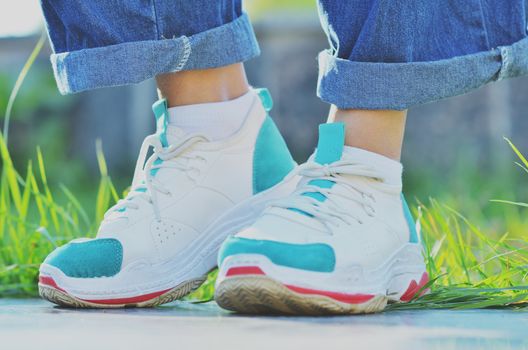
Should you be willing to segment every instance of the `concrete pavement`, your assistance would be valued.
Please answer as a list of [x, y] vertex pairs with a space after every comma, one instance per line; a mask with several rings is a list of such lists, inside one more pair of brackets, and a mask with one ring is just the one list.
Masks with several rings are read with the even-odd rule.
[[99, 310], [71, 310], [57, 308], [44, 301], [33, 299], [0, 299], [0, 349], [10, 350], [21, 349], [72, 349], [131, 349], [264, 349], [268, 350], [285, 349], [440, 349], [528, 349], [528, 311], [498, 310], [451, 311], [445, 310], [393, 311], [375, 315], [340, 317], [256, 317], [235, 315], [218, 308], [215, 303], [195, 304], [177, 302], [153, 309]]

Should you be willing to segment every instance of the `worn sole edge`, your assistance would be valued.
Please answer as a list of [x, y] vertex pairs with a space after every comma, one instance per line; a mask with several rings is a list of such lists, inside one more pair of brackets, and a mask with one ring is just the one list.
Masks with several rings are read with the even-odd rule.
[[281, 283], [265, 275], [247, 275], [245, 276], [236, 276], [227, 278], [219, 283], [215, 291], [215, 299], [219, 306], [228, 310], [246, 314], [275, 314], [319, 316], [326, 315], [361, 314], [375, 313], [384, 310], [388, 302], [388, 297], [384, 295], [374, 295], [370, 300], [360, 303], [346, 303], [338, 301], [326, 296], [313, 294], [302, 294], [293, 291]]
[[180, 299], [184, 297], [200, 287], [206, 279], [208, 275], [205, 275], [199, 278], [186, 281], [160, 295], [144, 301], [128, 303], [119, 303], [113, 304], [106, 302], [104, 304], [93, 301], [87, 301], [76, 297], [69, 294], [65, 291], [49, 285], [39, 283], [39, 293], [41, 297], [53, 303], [63, 307], [74, 308], [96, 308], [100, 309], [113, 308], [130, 308], [137, 307], [139, 308], [154, 307]]

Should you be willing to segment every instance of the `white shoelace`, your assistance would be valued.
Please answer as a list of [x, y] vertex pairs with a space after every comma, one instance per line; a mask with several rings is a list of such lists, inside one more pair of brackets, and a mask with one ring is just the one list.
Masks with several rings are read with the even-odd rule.
[[[109, 209], [105, 215], [106, 218], [110, 213], [127, 209], [138, 209], [137, 200], [145, 200], [153, 206], [156, 219], [160, 221], [160, 210], [158, 205], [157, 192], [171, 196], [171, 192], [164, 187], [156, 178], [153, 173], [154, 170], [164, 168], [171, 168], [183, 171], [188, 175], [190, 170], [195, 169], [189, 165], [189, 159], [205, 159], [197, 155], [192, 155], [184, 154], [184, 152], [197, 142], [207, 141], [204, 135], [193, 134], [179, 140], [167, 147], [163, 147], [158, 134], [154, 134], [146, 137], [142, 144], [136, 165], [131, 189], [126, 198], [120, 200], [113, 207]], [[153, 153], [145, 163], [148, 152], [151, 147], [153, 148]], [[177, 157], [185, 162], [181, 162], [175, 161], [167, 162]]]
[[[330, 230], [329, 223], [338, 226], [341, 221], [348, 225], [352, 223], [351, 219], [360, 224], [364, 223], [360, 216], [354, 213], [349, 207], [345, 208], [334, 199], [338, 197], [355, 202], [368, 216], [372, 216], [376, 213], [372, 205], [376, 200], [372, 193], [368, 193], [366, 186], [356, 185], [342, 175], [358, 176], [376, 179], [383, 179], [383, 175], [375, 169], [363, 164], [359, 164], [346, 160], [342, 160], [329, 164], [323, 165], [310, 160], [308, 162], [298, 167], [298, 174], [303, 177], [301, 184], [291, 195], [283, 199], [274, 202], [269, 206], [299, 211], [304, 213], [317, 220]], [[329, 188], [325, 188], [309, 183], [313, 180], [328, 180], [335, 184]], [[325, 197], [325, 201], [319, 201], [305, 193], [319, 193]], [[397, 189], [392, 186], [383, 186], [383, 191], [398, 193]]]

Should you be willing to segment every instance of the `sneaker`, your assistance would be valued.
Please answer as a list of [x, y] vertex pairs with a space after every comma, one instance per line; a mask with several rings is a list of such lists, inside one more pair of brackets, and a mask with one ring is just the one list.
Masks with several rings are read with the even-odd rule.
[[298, 168], [301, 179], [296, 190], [290, 195], [271, 204], [252, 226], [227, 239], [219, 253], [219, 272], [216, 286], [215, 299], [220, 306], [229, 310], [245, 313], [276, 313], [313, 315], [371, 313], [383, 310], [389, 301], [409, 301], [418, 293], [422, 293], [428, 279], [422, 254], [422, 247], [409, 210], [401, 193], [401, 164], [385, 157], [362, 150], [344, 146], [344, 123], [320, 125], [318, 147], [314, 156]]
[[[126, 197], [107, 212], [95, 239], [76, 239], [52, 252], [40, 266], [39, 291], [42, 297], [56, 304], [73, 307], [123, 307], [127, 306], [146, 307], [155, 306], [181, 298], [200, 286], [209, 271], [215, 267], [218, 251], [225, 238], [254, 222], [269, 201], [282, 197], [293, 191], [296, 185], [293, 171], [295, 164], [281, 135], [267, 112], [271, 109], [272, 102], [267, 90], [260, 89], [242, 127], [236, 134], [222, 141], [209, 142], [205, 137], [197, 134], [187, 134], [169, 123], [166, 101], [162, 100], [154, 104], [153, 109], [157, 123], [157, 133], [146, 138], [141, 149], [131, 190]], [[146, 154], [153, 147], [153, 154], [146, 161]]]

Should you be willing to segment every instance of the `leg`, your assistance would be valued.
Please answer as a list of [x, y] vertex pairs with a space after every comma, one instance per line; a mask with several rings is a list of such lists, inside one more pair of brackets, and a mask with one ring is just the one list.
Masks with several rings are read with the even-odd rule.
[[[50, 254], [40, 267], [39, 290], [43, 297], [57, 304], [76, 307], [151, 307], [184, 297], [201, 284], [216, 264], [219, 245], [225, 238], [253, 221], [266, 203], [292, 191], [295, 183], [291, 181], [280, 182], [294, 167], [294, 162], [284, 141], [268, 113], [271, 107], [271, 98], [265, 89], [249, 89], [242, 62], [259, 53], [252, 29], [237, 0], [210, 1], [160, 0], [142, 3], [150, 6], [136, 8], [123, 1], [121, 7], [100, 2], [64, 2], [58, 0], [47, 0], [43, 2], [48, 21], [58, 21], [50, 26], [56, 52], [52, 58], [59, 87], [64, 94], [97, 87], [128, 84], [155, 76], [162, 99], [153, 104], [157, 133], [146, 137], [140, 152], [133, 183], [127, 196], [107, 211], [95, 238], [67, 243]], [[102, 17], [108, 21], [93, 20]], [[117, 27], [107, 28], [108, 23]], [[152, 155], [147, 159], [151, 147]]]
[[358, 148], [373, 152], [398, 161], [400, 160], [405, 126], [407, 111], [383, 110], [338, 109], [337, 107], [333, 106], [330, 111], [328, 123], [343, 122], [345, 125], [345, 145]]
[[[498, 46], [509, 45], [526, 37], [525, 0], [514, 1], [511, 6], [505, 7], [496, 2], [472, 1], [451, 6], [423, 1], [406, 2], [398, 1], [382, 1], [366, 7], [355, 1], [350, 1], [336, 6], [332, 1], [320, 0], [319, 5], [322, 25], [329, 38], [332, 48], [320, 54], [320, 78], [318, 92], [322, 99], [334, 105], [329, 116], [345, 122], [347, 130], [347, 144], [399, 160], [405, 116], [402, 111], [413, 105], [467, 92], [490, 81], [513, 74], [517, 75], [526, 74], [528, 63], [519, 57], [526, 49], [514, 49], [504, 50], [504, 55], [497, 50], [487, 51], [489, 59], [470, 54], [486, 51]], [[497, 65], [491, 61], [505, 59], [506, 55], [515, 55], [516, 68]], [[504, 28], [500, 22], [506, 18], [510, 18]], [[383, 117], [371, 110], [382, 110]], [[367, 124], [357, 121], [360, 115]], [[450, 44], [444, 45], [447, 36]], [[354, 12], [354, 16], [342, 15]], [[415, 31], [420, 28], [420, 35]]]
[[174, 73], [167, 73], [156, 76], [156, 80], [159, 90], [160, 97], [167, 99], [169, 108], [180, 105], [185, 105], [226, 101], [234, 99], [243, 95], [249, 91], [249, 86], [246, 77], [244, 67], [242, 63], [237, 63], [228, 66], [210, 69], [186, 71]]
[[242, 12], [241, 0], [224, 0], [213, 3], [203, 0], [189, 2], [158, 0], [148, 3], [127, 3], [120, 6], [104, 1], [87, 2], [83, 1], [41, 0], [53, 49], [51, 60], [60, 93], [67, 94], [102, 87], [132, 84], [166, 73], [224, 67], [245, 61], [259, 55], [259, 50], [253, 30], [246, 14]]
[[[399, 162], [407, 107], [468, 91], [492, 80], [528, 73], [528, 40], [526, 36], [525, 0], [514, 1], [508, 9], [499, 1], [438, 2], [423, 0], [340, 1], [320, 0], [320, 16], [332, 48], [321, 53], [318, 95], [332, 106], [328, 124], [320, 125], [318, 146], [314, 155], [300, 169], [301, 181], [298, 189], [290, 196], [276, 203], [253, 225], [225, 242], [219, 257], [220, 265], [216, 294], [217, 303], [226, 308], [244, 312], [279, 312], [291, 314], [324, 314], [369, 313], [383, 310], [388, 301], [405, 302], [422, 293], [428, 277], [421, 253], [422, 247], [409, 209], [402, 195], [402, 166]], [[510, 45], [499, 50], [494, 48], [501, 45]]]

